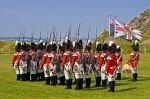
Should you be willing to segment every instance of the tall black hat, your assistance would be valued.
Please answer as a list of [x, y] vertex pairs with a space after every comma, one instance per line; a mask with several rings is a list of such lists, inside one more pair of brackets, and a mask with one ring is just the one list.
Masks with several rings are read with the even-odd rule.
[[21, 43], [17, 41], [16, 40], [15, 48], [16, 52], [20, 52], [21, 48]]
[[75, 47], [78, 51], [79, 50], [83, 49], [83, 41], [81, 40], [80, 40], [75, 43]]
[[85, 50], [90, 51], [91, 51], [92, 47], [92, 42], [89, 40], [88, 40], [86, 45]]
[[132, 49], [135, 51], [139, 51], [139, 44], [137, 40], [136, 39], [133, 45], [132, 44]]
[[102, 46], [102, 51], [107, 51], [108, 49], [108, 44], [106, 43], [105, 42]]
[[103, 44], [100, 43], [96, 44], [96, 51], [99, 51], [97, 52], [101, 51], [102, 45]]
[[116, 45], [113, 41], [109, 41], [109, 48], [108, 48], [110, 53], [115, 53], [116, 51]]

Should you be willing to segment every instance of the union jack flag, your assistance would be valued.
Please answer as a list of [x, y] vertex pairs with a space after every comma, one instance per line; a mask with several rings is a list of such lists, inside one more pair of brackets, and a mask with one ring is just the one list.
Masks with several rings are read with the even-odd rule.
[[109, 21], [109, 35], [115, 37], [115, 38], [118, 37], [129, 40], [141, 40], [142, 38], [142, 32], [136, 29], [132, 29], [132, 28], [129, 24], [125, 24], [121, 22], [114, 18], [110, 18]]

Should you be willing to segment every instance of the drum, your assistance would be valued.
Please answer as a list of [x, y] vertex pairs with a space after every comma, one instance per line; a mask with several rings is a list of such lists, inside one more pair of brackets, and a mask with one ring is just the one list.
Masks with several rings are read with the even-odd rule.
[[123, 73], [127, 74], [131, 74], [132, 69], [130, 65], [128, 64], [124, 64], [122, 69]]

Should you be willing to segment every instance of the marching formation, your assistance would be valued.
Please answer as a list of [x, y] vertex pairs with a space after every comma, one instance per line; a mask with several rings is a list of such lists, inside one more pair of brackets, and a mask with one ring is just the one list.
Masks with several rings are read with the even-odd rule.
[[83, 89], [83, 83], [85, 79], [85, 84], [84, 88], [90, 88], [91, 86], [91, 79], [92, 73], [94, 73], [95, 79], [95, 87], [101, 87], [105, 88], [107, 87], [107, 83], [109, 84], [110, 92], [114, 92], [115, 90], [115, 80], [121, 80], [121, 73], [123, 69], [124, 73], [126, 70], [130, 69], [133, 74], [133, 80], [136, 81], [138, 76], [137, 67], [139, 59], [139, 55], [138, 51], [139, 49], [139, 45], [136, 41], [131, 48], [133, 48], [133, 52], [131, 52], [129, 60], [127, 63], [131, 65], [131, 68], [128, 68], [122, 67], [122, 59], [121, 50], [120, 46], [115, 44], [113, 41], [109, 41], [109, 43], [104, 43], [96, 42], [96, 47], [94, 51], [92, 51], [92, 42], [88, 39], [85, 46], [83, 46], [83, 41], [80, 39], [75, 42], [72, 42], [67, 36], [63, 42], [57, 42], [53, 41], [45, 42], [41, 41], [37, 42], [31, 42], [30, 44], [26, 42], [21, 42], [17, 41], [15, 47], [16, 52], [14, 54], [12, 60], [12, 66], [15, 68], [16, 72], [16, 79], [24, 81], [29, 80], [34, 81], [38, 80], [41, 81], [45, 80], [45, 83], [48, 85], [56, 86], [59, 80], [59, 85], [64, 85], [67, 87], [64, 89], [72, 89], [72, 86], [75, 81], [76, 87], [74, 89], [79, 90]]

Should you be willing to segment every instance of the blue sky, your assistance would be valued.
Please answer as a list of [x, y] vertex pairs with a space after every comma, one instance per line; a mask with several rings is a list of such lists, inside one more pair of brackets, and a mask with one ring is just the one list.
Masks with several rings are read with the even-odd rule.
[[81, 37], [87, 37], [87, 32], [89, 31], [89, 27], [91, 27], [90, 32], [90, 37], [95, 37], [96, 26], [98, 29], [98, 31], [102, 31], [104, 27], [108, 26], [108, 19], [109, 15], [115, 16], [120, 20], [125, 23], [132, 19], [135, 15], [136, 16], [145, 9], [149, 8], [150, 6], [150, 0], [0, 0], [0, 36], [6, 37], [9, 36], [15, 36], [19, 35], [19, 32], [21, 32], [25, 30], [26, 34], [25, 35], [29, 37], [31, 36], [31, 32], [34, 31], [35, 35], [33, 36], [38, 37], [41, 30], [42, 34], [42, 37], [46, 37], [48, 29], [49, 30], [51, 30], [52, 26], [55, 26], [59, 31], [61, 30], [63, 37], [69, 29], [69, 28], [71, 24], [72, 32], [72, 36], [75, 36], [78, 26], [79, 23], [81, 23], [81, 29], [80, 27]]

